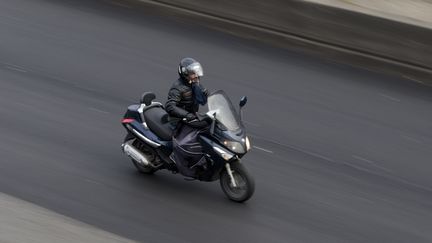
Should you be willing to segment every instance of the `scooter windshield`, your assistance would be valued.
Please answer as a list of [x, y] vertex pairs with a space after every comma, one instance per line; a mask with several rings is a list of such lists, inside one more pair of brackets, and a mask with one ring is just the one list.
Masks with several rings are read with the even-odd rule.
[[208, 108], [211, 113], [215, 114], [215, 118], [229, 130], [232, 131], [236, 131], [240, 129], [240, 121], [239, 117], [232, 104], [230, 100], [223, 90], [218, 90], [208, 97]]

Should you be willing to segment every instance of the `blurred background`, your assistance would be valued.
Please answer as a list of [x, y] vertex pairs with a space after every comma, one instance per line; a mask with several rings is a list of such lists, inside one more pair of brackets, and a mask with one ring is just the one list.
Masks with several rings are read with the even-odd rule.
[[[432, 95], [431, 91], [432, 55], [432, 1], [406, 1], [392, 0], [360, 1], [316, 0], [300, 1], [272, 0], [264, 1], [248, 0], [217, 1], [199, 0], [0, 0], [0, 227], [0, 242], [338, 242], [432, 242]], [[125, 132], [120, 121], [128, 105], [137, 102], [144, 91], [153, 91], [160, 102], [165, 103], [169, 88], [178, 77], [177, 66], [182, 57], [194, 57], [204, 66], [202, 84], [210, 90], [224, 90], [236, 104], [243, 94], [249, 98], [243, 112], [246, 126], [253, 148], [242, 160], [256, 180], [256, 192], [249, 202], [239, 205], [226, 199], [217, 183], [187, 182], [182, 176], [160, 171], [150, 177], [139, 174], [120, 148]]]

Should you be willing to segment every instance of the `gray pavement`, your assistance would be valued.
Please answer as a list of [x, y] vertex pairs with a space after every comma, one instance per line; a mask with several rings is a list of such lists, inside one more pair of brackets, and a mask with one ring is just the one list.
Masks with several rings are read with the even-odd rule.
[[52, 212], [48, 210], [32, 204], [1, 193], [0, 194], [0, 242], [5, 243], [18, 243], [29, 242], [36, 243], [59, 242], [88, 242], [99, 243], [116, 242], [135, 242], [95, 228], [91, 226], [64, 216]]
[[[432, 242], [432, 167], [430, 163], [432, 155], [432, 97], [431, 88], [412, 82], [331, 63], [211, 31], [165, 12], [163, 16], [151, 9], [134, 9], [111, 1], [81, 0], [16, 0], [0, 2], [0, 68], [0, 191], [105, 231], [133, 240], [149, 242]], [[168, 88], [176, 77], [176, 65], [182, 56], [195, 56], [204, 66], [206, 75], [202, 83], [211, 89], [224, 89], [234, 100], [244, 94], [250, 98], [243, 114], [255, 148], [245, 157], [244, 162], [256, 179], [256, 195], [245, 204], [235, 204], [225, 198], [217, 183], [188, 182], [178, 175], [160, 171], [152, 176], [143, 176], [136, 172], [129, 160], [122, 155], [119, 146], [124, 133], [119, 121], [127, 105], [136, 100], [143, 91], [153, 90], [164, 103]]]

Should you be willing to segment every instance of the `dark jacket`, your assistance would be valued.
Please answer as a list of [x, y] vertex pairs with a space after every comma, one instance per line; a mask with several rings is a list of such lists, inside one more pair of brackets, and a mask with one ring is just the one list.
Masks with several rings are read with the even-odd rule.
[[[185, 118], [188, 113], [193, 113], [197, 112], [199, 108], [199, 104], [195, 100], [193, 91], [192, 86], [182, 79], [180, 78], [175, 81], [168, 93], [168, 99], [165, 106], [166, 110], [170, 116], [181, 118]], [[199, 84], [202, 91], [207, 95], [207, 91], [203, 88], [201, 84]]]

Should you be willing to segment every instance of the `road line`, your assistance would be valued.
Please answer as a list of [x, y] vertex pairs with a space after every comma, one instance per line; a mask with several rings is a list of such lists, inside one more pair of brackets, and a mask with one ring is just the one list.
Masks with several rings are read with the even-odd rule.
[[384, 94], [380, 93], [381, 96], [388, 99], [396, 102], [400, 102], [401, 100], [398, 99]]
[[4, 67], [10, 70], [21, 72], [23, 73], [27, 73], [28, 71], [23, 69], [19, 67], [8, 65]]
[[274, 153], [274, 152], [263, 148], [256, 146], [252, 146], [255, 148], [263, 151], [269, 153]]
[[114, 1], [109, 2], [113, 5], [120, 6], [120, 7], [129, 8], [130, 10], [131, 6], [125, 4], [114, 2], [116, 1]]
[[111, 114], [109, 112], [97, 109], [98, 108], [89, 107], [88, 109], [96, 111], [102, 113], [107, 114]]
[[411, 141], [414, 142], [421, 144], [423, 144], [423, 142], [414, 138], [408, 136], [402, 135], [401, 137]]
[[426, 85], [423, 81], [419, 80], [416, 79], [405, 75], [401, 76], [403, 77], [410, 80], [418, 83], [424, 85]]
[[284, 147], [304, 153], [314, 157], [316, 157], [330, 162], [335, 163], [336, 161], [330, 158], [323, 155], [308, 151], [291, 145], [283, 144], [279, 142], [273, 140], [258, 136], [254, 135], [251, 135], [251, 137], [256, 137], [256, 138], [264, 140], [278, 145]]
[[353, 158], [366, 162], [375, 167], [382, 170], [383, 171], [387, 172], [389, 174], [393, 175], [393, 171], [390, 170], [378, 165], [377, 163], [362, 157], [354, 155], [352, 155]]
[[369, 160], [359, 156], [353, 155], [352, 156], [353, 158], [366, 162], [371, 164], [375, 164], [375, 162]]
[[97, 181], [90, 179], [86, 179], [88, 178], [84, 179], [84, 181], [94, 184], [100, 185], [104, 185], [103, 184]]
[[335, 162], [334, 160], [330, 158], [323, 155], [312, 152], [297, 148], [294, 148], [304, 153], [320, 158], [331, 162]]

